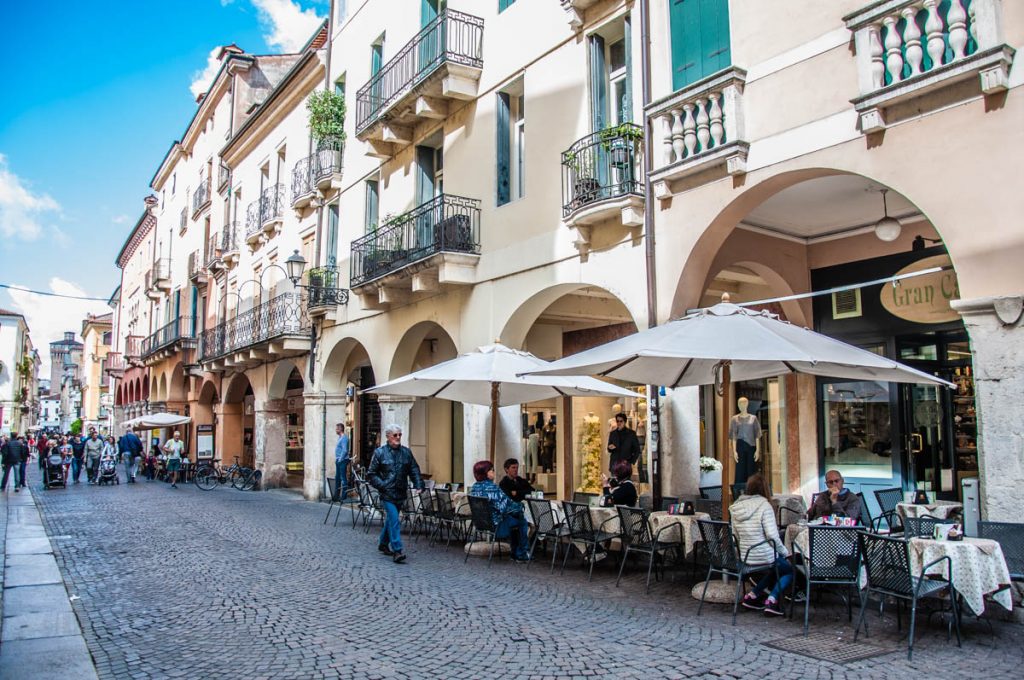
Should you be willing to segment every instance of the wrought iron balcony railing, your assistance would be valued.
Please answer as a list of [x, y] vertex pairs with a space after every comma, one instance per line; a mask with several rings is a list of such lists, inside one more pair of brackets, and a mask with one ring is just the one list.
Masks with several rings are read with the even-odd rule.
[[483, 19], [447, 8], [429, 23], [370, 79], [357, 93], [356, 111], [357, 115], [357, 134], [362, 132], [396, 102], [444, 63], [450, 62], [482, 69]]
[[348, 303], [349, 290], [339, 287], [340, 276], [338, 268], [334, 266], [325, 266], [309, 269], [306, 275], [308, 296], [308, 305], [309, 309], [331, 307]]
[[180, 213], [179, 224], [179, 229], [184, 231], [187, 227], [188, 223], [188, 213], [187, 208], [183, 207]]
[[410, 211], [394, 218], [365, 236], [351, 243], [350, 285], [354, 287], [399, 270], [413, 263], [441, 252], [479, 253], [480, 229], [480, 201], [444, 193]]
[[287, 335], [304, 335], [309, 332], [310, 322], [305, 301], [299, 292], [286, 292], [259, 304], [203, 332], [200, 352], [201, 360], [206, 361]]
[[328, 182], [335, 176], [342, 174], [343, 148], [343, 144], [336, 148], [321, 149], [314, 156], [315, 161], [311, 166], [313, 183], [319, 188], [323, 189], [323, 183]]
[[209, 235], [205, 248], [205, 252], [204, 263], [207, 268], [214, 266], [220, 261], [221, 253], [221, 235], [217, 233]]
[[141, 357], [141, 349], [143, 338], [142, 336], [134, 335], [126, 336], [124, 354], [125, 360], [129, 363], [136, 363]]
[[218, 191], [222, 191], [230, 185], [231, 171], [229, 167], [221, 160], [218, 165]]
[[259, 199], [250, 203], [247, 208], [246, 217], [246, 239], [251, 238], [267, 225], [283, 218], [285, 195], [285, 187], [281, 184], [276, 184], [264, 189]]
[[224, 225], [221, 235], [221, 243], [220, 245], [222, 258], [227, 253], [232, 252], [236, 252], [240, 249], [241, 235], [241, 224], [237, 221], [233, 221]]
[[123, 354], [119, 352], [109, 352], [106, 357], [103, 371], [109, 375], [117, 377], [123, 374], [126, 368], [126, 363]]
[[628, 195], [644, 195], [644, 174], [642, 157], [643, 141], [643, 129], [638, 125], [626, 123], [590, 134], [577, 141], [561, 155], [562, 177], [563, 218], [591, 204]]
[[187, 264], [187, 270], [189, 278], [192, 279], [199, 277], [203, 270], [203, 261], [201, 255], [201, 251], [196, 250], [189, 253]]
[[169, 346], [176, 342], [194, 338], [195, 317], [185, 316], [174, 320], [165, 325], [149, 336], [142, 342], [141, 351], [142, 357], [146, 358], [159, 350]]
[[201, 180], [192, 197], [192, 209], [193, 217], [197, 215], [201, 210], [208, 206], [211, 200], [210, 183], [209, 177]]
[[299, 204], [305, 205], [315, 192], [312, 169], [316, 159], [316, 156], [309, 156], [298, 161], [295, 165], [292, 172], [291, 191], [291, 199], [293, 207]]

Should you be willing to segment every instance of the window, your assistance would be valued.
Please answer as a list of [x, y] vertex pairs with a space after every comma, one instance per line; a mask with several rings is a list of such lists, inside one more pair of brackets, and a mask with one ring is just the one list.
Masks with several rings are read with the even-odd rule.
[[172, 186], [171, 188], [172, 196], [175, 195], [176, 189], [176, 173], [172, 174]]
[[500, 206], [525, 195], [525, 98], [523, 90], [523, 81], [519, 79], [496, 94], [496, 203]]
[[112, 339], [112, 332], [108, 331], [103, 333], [102, 338], [102, 344], [107, 346], [111, 345]]
[[595, 132], [624, 123], [632, 122], [631, 51], [631, 21], [628, 15], [623, 20], [611, 23], [600, 32], [589, 36], [591, 106], [592, 130]]
[[[332, 267], [336, 266], [337, 262], [337, 254], [339, 223], [339, 203], [333, 203], [328, 206], [328, 227], [324, 246], [325, 250], [324, 262], [325, 266]], [[313, 261], [313, 260], [306, 256], [307, 261]], [[304, 240], [304, 250], [306, 245]]]
[[367, 233], [377, 228], [379, 217], [379, 186], [377, 180], [366, 180], [365, 201], [365, 229]]
[[513, 178], [512, 195], [513, 199], [522, 198], [525, 194], [525, 97], [520, 95], [512, 101], [511, 119], [513, 120], [513, 141], [512, 148], [514, 173]]
[[671, 0], [670, 18], [673, 88], [678, 89], [704, 78], [731, 65], [731, 56], [729, 34], [728, 0]]
[[335, 82], [334, 93], [344, 98], [346, 90], [346, 77], [343, 73]]
[[347, 16], [347, 0], [335, 0], [336, 17], [335, 18], [335, 29], [342, 24]]
[[498, 9], [499, 13], [503, 11], [509, 7], [514, 4], [515, 0], [498, 0]]

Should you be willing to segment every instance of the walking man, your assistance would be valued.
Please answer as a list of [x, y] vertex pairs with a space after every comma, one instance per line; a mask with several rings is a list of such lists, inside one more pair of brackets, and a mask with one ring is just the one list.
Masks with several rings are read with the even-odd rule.
[[626, 415], [620, 412], [615, 415], [615, 428], [609, 433], [607, 449], [610, 455], [610, 470], [614, 468], [616, 461], [624, 460], [634, 467], [641, 453], [638, 437], [634, 431], [626, 426]]
[[349, 437], [346, 433], [344, 423], [336, 423], [336, 433], [338, 437], [335, 449], [336, 473], [336, 480], [334, 496], [333, 500], [343, 502], [347, 498], [349, 489], [348, 476], [348, 468], [350, 461], [350, 444]]
[[126, 433], [119, 439], [118, 446], [126, 469], [127, 483], [135, 483], [143, 447], [141, 440], [130, 428], [126, 428]]
[[31, 447], [27, 444], [24, 436], [16, 438], [22, 443], [20, 457], [18, 481], [21, 488], [27, 488], [26, 474], [28, 461], [30, 460], [32, 453]]
[[94, 484], [97, 480], [97, 476], [99, 464], [104, 448], [104, 443], [99, 437], [95, 430], [91, 430], [90, 435], [84, 445], [84, 453], [87, 466], [88, 484]]
[[0, 458], [2, 458], [3, 470], [2, 482], [0, 480], [0, 490], [6, 491], [9, 478], [13, 469], [13, 474], [16, 492], [20, 492], [20, 472], [19, 470], [22, 458], [22, 449], [25, 445], [17, 439], [17, 433], [12, 433], [9, 439], [0, 448]]
[[75, 484], [79, 483], [80, 476], [84, 458], [85, 444], [82, 440], [80, 434], [72, 434], [70, 445], [72, 449], [72, 461], [71, 465], [72, 471], [72, 476]]
[[167, 471], [171, 476], [171, 488], [177, 488], [177, 478], [185, 448], [185, 444], [181, 439], [181, 435], [180, 431], [174, 431], [173, 438], [164, 443], [162, 449], [167, 456], [166, 462], [167, 466]]
[[422, 489], [424, 486], [418, 465], [410, 449], [401, 445], [402, 429], [396, 424], [390, 424], [385, 429], [386, 443], [374, 451], [367, 473], [367, 481], [379, 492], [381, 503], [385, 516], [378, 544], [378, 550], [387, 555], [392, 555], [394, 563], [403, 563], [406, 559], [401, 540], [400, 531], [399, 509], [405, 501], [410, 481], [415, 489]]

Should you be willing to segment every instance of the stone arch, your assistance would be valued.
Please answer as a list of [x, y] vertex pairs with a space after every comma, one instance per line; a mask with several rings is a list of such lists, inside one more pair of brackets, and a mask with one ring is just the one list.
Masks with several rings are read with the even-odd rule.
[[165, 374], [164, 379], [166, 382], [163, 386], [163, 397], [165, 401], [183, 402], [186, 400], [188, 388], [183, 363], [179, 361], [174, 366], [169, 374]]
[[286, 359], [277, 362], [274, 367], [273, 374], [267, 386], [267, 399], [279, 399], [284, 398], [288, 384], [293, 378], [293, 374], [297, 373], [300, 380], [305, 383], [302, 373], [302, 366], [300, 363], [290, 359]]
[[[420, 321], [408, 329], [403, 335], [394, 352], [388, 378], [395, 379], [419, 369], [454, 358], [458, 355], [458, 350], [454, 341], [445, 329], [439, 324], [433, 321]], [[425, 343], [430, 345], [425, 354], [424, 346]], [[440, 358], [435, 360], [435, 356]]]
[[[763, 262], [742, 259], [734, 260], [727, 258], [717, 257], [715, 261], [710, 268], [704, 283], [704, 291], [709, 290], [717, 276], [729, 267], [738, 267], [748, 270], [764, 281], [770, 293], [757, 297], [762, 298], [790, 296], [805, 286], [795, 286], [793, 281], [789, 278]], [[811, 318], [809, 301], [804, 304], [793, 299], [779, 303], [786, 319], [800, 326], [809, 327]], [[732, 302], [744, 301], [733, 295]], [[705, 299], [705, 305], [714, 302]]]
[[322, 371], [321, 386], [328, 394], [340, 394], [345, 392], [349, 375], [357, 368], [364, 365], [373, 366], [364, 344], [354, 337], [345, 337], [335, 343], [326, 356]]
[[245, 373], [240, 372], [231, 376], [227, 381], [226, 387], [222, 385], [222, 403], [238, 403], [242, 402], [246, 394], [253, 391], [249, 380]]
[[150, 383], [149, 376], [147, 375], [143, 377], [141, 384], [141, 389], [138, 391], [137, 396], [140, 400], [148, 400], [150, 397]]
[[198, 394], [198, 403], [203, 404], [211, 404], [219, 402], [217, 388], [215, 383], [211, 380], [207, 380], [203, 382]]

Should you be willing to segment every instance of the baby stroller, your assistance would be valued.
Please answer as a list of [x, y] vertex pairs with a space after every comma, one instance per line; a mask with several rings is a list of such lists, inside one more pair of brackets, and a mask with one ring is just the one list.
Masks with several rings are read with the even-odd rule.
[[44, 488], [48, 489], [57, 487], [66, 488], [67, 482], [65, 475], [62, 457], [58, 454], [54, 454], [47, 457], [44, 472]]
[[97, 484], [101, 485], [108, 484], [119, 484], [119, 477], [117, 473], [115, 459], [111, 456], [104, 456], [101, 461], [99, 466], [99, 470], [97, 474]]

